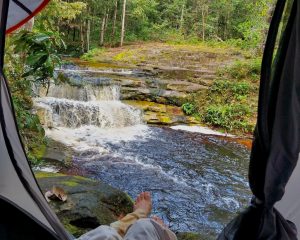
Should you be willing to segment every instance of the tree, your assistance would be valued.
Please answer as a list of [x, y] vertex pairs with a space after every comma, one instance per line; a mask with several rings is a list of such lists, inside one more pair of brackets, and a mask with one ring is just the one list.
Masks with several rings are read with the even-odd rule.
[[123, 0], [123, 4], [122, 19], [122, 23], [121, 34], [121, 38], [120, 45], [122, 48], [124, 39], [125, 33], [125, 25], [126, 9], [126, 0]]

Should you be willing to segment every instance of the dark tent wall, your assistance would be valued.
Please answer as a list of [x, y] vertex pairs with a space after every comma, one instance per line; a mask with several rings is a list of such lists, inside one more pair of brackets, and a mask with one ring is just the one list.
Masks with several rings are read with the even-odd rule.
[[[20, 5], [17, 0], [0, 0], [0, 74], [0, 98], [1, 102], [0, 109], [0, 149], [1, 153], [0, 166], [0, 196], [1, 202], [0, 207], [4, 207], [8, 205], [18, 212], [23, 216], [26, 216], [35, 223], [35, 228], [32, 228], [32, 234], [36, 235], [40, 232], [46, 233], [54, 239], [72, 239], [65, 230], [54, 213], [52, 212], [38, 186], [30, 167], [22, 144], [20, 138], [17, 127], [13, 108], [7, 83], [3, 73], [3, 59], [7, 16], [11, 17], [8, 21], [12, 29], [20, 25], [24, 17], [30, 18], [35, 11], [34, 7], [42, 6], [43, 2], [37, 1], [28, 0], [29, 6]], [[23, 223], [19, 222], [16, 218], [14, 228], [17, 233]], [[1, 209], [1, 218], [5, 218], [9, 219], [10, 216], [6, 216], [3, 214], [9, 214], [5, 209]], [[7, 225], [1, 225], [1, 233], [5, 235]], [[10, 7], [10, 11], [16, 10], [16, 12], [8, 13], [9, 4], [15, 7]], [[41, 240], [44, 236], [39, 236]]]
[[[299, 215], [300, 199], [298, 198], [300, 190], [300, 172], [298, 167], [292, 176], [299, 157], [300, 145], [300, 0], [278, 0], [271, 24], [263, 58], [257, 123], [250, 163], [249, 174], [249, 181], [251, 189], [254, 195], [251, 206], [228, 225], [221, 234], [218, 239], [222, 240], [229, 239], [294, 240], [298, 235], [295, 224], [287, 220], [283, 216], [274, 206], [278, 202], [279, 209], [283, 211], [284, 216], [293, 221], [299, 226]], [[276, 40], [285, 8], [287, 12], [288, 20], [281, 37], [278, 49], [276, 49]], [[286, 185], [288, 191], [284, 197]], [[273, 57], [277, 50], [275, 61]], [[288, 182], [292, 175], [291, 182]]]

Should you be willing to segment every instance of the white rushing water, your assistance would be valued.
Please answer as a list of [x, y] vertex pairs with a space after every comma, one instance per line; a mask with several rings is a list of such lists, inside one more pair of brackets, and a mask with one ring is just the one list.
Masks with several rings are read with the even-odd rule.
[[55, 140], [63, 143], [77, 151], [84, 151], [92, 149], [102, 153], [106, 151], [101, 146], [101, 142], [106, 141], [126, 141], [135, 139], [142, 135], [146, 134], [147, 130], [147, 126], [143, 124], [142, 115], [142, 111], [131, 106], [125, 104], [120, 101], [120, 87], [116, 85], [100, 86], [85, 85], [80, 87], [65, 84], [63, 85], [52, 85], [46, 94], [47, 90], [42, 88], [37, 90], [39, 97], [34, 100], [36, 110], [41, 113], [39, 115], [46, 129], [46, 135]]
[[231, 137], [236, 137], [235, 135], [219, 132], [211, 129], [207, 127], [197, 126], [196, 126], [178, 125], [176, 126], [172, 126], [171, 128], [175, 130], [180, 130], [189, 132], [200, 133], [208, 135], [222, 136]]
[[[120, 97], [120, 87], [116, 85], [112, 85], [96, 86], [88, 85], [77, 87], [79, 86], [71, 86], [66, 84], [60, 85], [56, 85], [52, 84], [49, 89], [47, 96], [49, 97], [72, 100], [83, 101], [87, 102], [88, 101], [119, 101]], [[39, 95], [43, 97], [46, 97], [46, 91], [42, 89], [42, 90], [39, 91]]]

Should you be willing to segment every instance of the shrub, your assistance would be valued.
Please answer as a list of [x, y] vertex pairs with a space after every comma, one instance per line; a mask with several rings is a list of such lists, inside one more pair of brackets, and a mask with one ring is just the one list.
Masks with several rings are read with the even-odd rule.
[[92, 60], [95, 56], [103, 54], [105, 51], [105, 49], [103, 48], [95, 48], [91, 50], [81, 56], [81, 59], [87, 61]]
[[228, 80], [217, 80], [219, 81], [215, 81], [211, 87], [210, 91], [213, 93], [222, 94], [222, 96], [226, 95], [226, 94], [232, 97], [236, 97], [237, 98], [240, 96], [246, 96], [250, 93], [251, 87], [249, 83], [245, 82], [232, 82]]
[[232, 65], [221, 70], [220, 69], [219, 75], [223, 76], [226, 75], [231, 78], [238, 79], [236, 80], [246, 79], [259, 80], [259, 77], [261, 69], [261, 58], [256, 58], [252, 59], [244, 60], [239, 60], [235, 61]]
[[248, 105], [238, 104], [236, 105], [233, 104], [229, 105], [211, 105], [207, 107], [204, 113], [203, 118], [205, 122], [217, 127], [221, 127], [227, 129], [225, 130], [241, 129], [245, 131], [247, 131], [251, 130], [252, 126], [251, 127], [249, 123], [247, 123], [246, 118], [251, 112], [251, 111]]
[[185, 114], [189, 115], [193, 115], [196, 111], [196, 110], [195, 106], [191, 103], [186, 103], [182, 105], [182, 108]]

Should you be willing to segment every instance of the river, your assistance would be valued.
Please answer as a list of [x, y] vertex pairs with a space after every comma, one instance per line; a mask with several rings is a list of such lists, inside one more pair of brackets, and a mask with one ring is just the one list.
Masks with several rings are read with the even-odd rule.
[[[143, 112], [120, 101], [121, 96], [120, 86], [110, 81], [106, 74], [123, 75], [139, 78], [141, 74], [137, 74], [133, 71], [110, 69], [99, 71], [96, 77], [86, 79], [87, 72], [97, 71], [71, 67], [61, 70], [74, 82], [58, 86], [51, 86], [47, 96], [39, 89], [40, 97], [35, 99], [35, 106], [44, 109], [44, 120], [48, 137], [65, 144], [75, 151], [73, 159], [74, 164], [82, 169], [88, 177], [100, 180], [124, 191], [134, 198], [142, 191], [151, 191], [153, 199], [153, 214], [158, 215], [176, 232], [198, 232], [206, 239], [214, 239], [224, 226], [231, 219], [241, 210], [247, 206], [250, 196], [247, 178], [249, 151], [244, 147], [228, 138], [181, 130], [187, 128], [178, 128], [152, 126], [146, 125], [143, 121]], [[86, 83], [77, 85], [82, 81]]]

